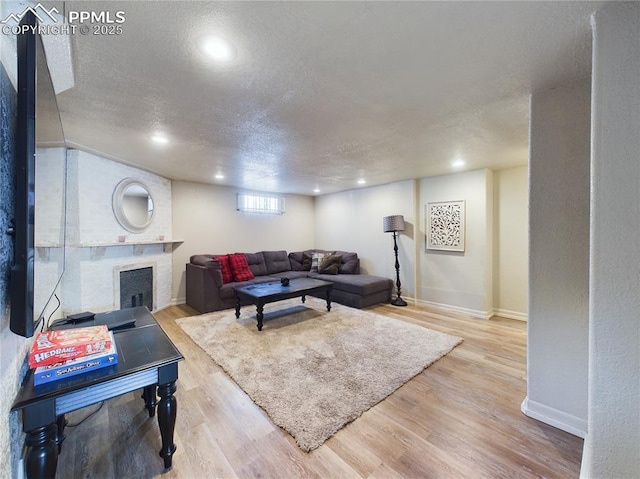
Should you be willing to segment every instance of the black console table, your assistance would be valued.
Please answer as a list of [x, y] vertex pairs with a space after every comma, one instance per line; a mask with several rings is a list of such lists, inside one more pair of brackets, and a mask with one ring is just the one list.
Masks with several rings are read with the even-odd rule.
[[104, 368], [34, 387], [32, 370], [28, 372], [13, 404], [12, 410], [21, 410], [23, 429], [26, 434], [25, 444], [27, 448], [25, 467], [27, 478], [55, 478], [58, 456], [64, 438], [65, 414], [90, 405], [139, 389], [143, 389], [143, 398], [150, 417], [154, 416], [156, 407], [162, 443], [159, 455], [164, 459], [165, 468], [171, 468], [173, 454], [176, 449], [173, 439], [177, 409], [177, 402], [174, 396], [178, 374], [178, 362], [184, 358], [155, 320], [145, 306], [97, 314], [94, 320], [60, 327], [83, 327], [98, 324], [118, 323], [128, 319], [135, 319], [135, 327], [113, 331], [118, 353], [118, 364]]

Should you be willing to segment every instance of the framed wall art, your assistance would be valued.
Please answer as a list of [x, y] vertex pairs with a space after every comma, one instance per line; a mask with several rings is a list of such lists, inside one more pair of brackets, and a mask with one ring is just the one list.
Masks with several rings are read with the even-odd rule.
[[463, 252], [465, 251], [465, 200], [460, 201], [438, 202], [431, 202], [426, 204], [426, 250], [437, 250]]

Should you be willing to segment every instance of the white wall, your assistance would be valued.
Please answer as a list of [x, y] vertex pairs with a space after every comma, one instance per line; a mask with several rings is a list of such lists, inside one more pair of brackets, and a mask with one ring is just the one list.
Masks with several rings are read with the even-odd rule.
[[[491, 316], [493, 308], [493, 174], [490, 170], [477, 170], [466, 172], [421, 179], [419, 183], [419, 193], [421, 252], [419, 259], [419, 277], [417, 289], [417, 299], [427, 302], [450, 307], [483, 317]], [[425, 250], [424, 241], [426, 229], [425, 209], [428, 202], [465, 200], [466, 218], [465, 252]]]
[[286, 213], [280, 216], [258, 215], [238, 212], [236, 196], [240, 190], [234, 188], [176, 181], [172, 184], [173, 214], [173, 237], [185, 240], [173, 252], [173, 302], [180, 303], [185, 301], [185, 264], [189, 262], [190, 256], [197, 254], [220, 254], [236, 252], [254, 252], [266, 250], [300, 251], [314, 247], [314, 209], [312, 197], [293, 195], [285, 195]]
[[[114, 272], [123, 267], [153, 266], [155, 271], [154, 286], [154, 309], [160, 309], [171, 304], [172, 266], [172, 255], [170, 251], [166, 252], [161, 244], [136, 246], [132, 243], [158, 240], [159, 236], [171, 237], [172, 227], [172, 202], [170, 181], [160, 176], [78, 150], [69, 150], [68, 161], [67, 217], [67, 253], [66, 268], [63, 278], [62, 307], [67, 314], [88, 310], [98, 312], [119, 309], [117, 277]], [[136, 178], [148, 186], [154, 202], [154, 216], [148, 228], [143, 233], [130, 233], [117, 222], [112, 207], [112, 196], [117, 184], [125, 178]], [[126, 235], [126, 241], [123, 245], [101, 246], [110, 243], [117, 243], [120, 235]]]
[[[35, 213], [37, 221], [34, 233], [36, 252], [34, 259], [34, 312], [38, 315], [42, 314], [55, 286], [60, 279], [64, 269], [64, 243], [66, 176], [66, 149], [61, 147], [49, 148], [38, 147], [35, 177], [36, 190], [35, 203]], [[57, 307], [57, 302], [53, 298], [53, 302]], [[58, 312], [51, 319], [56, 319]]]
[[[156, 240], [160, 235], [171, 236], [172, 226], [172, 201], [170, 180], [149, 172], [113, 161], [80, 150], [69, 150], [68, 160], [67, 227], [67, 244], [82, 245], [118, 241], [119, 235], [127, 235], [127, 241], [143, 241]], [[117, 221], [112, 209], [112, 195], [119, 182], [127, 178], [135, 178], [148, 186], [154, 202], [154, 215], [149, 227], [140, 233], [132, 233], [123, 228]]]
[[[382, 233], [382, 216], [394, 214], [404, 214], [408, 228], [400, 237], [399, 252], [403, 296], [442, 306], [449, 309], [460, 310], [485, 318], [494, 312], [517, 319], [526, 319], [527, 309], [527, 173], [527, 168], [523, 167], [495, 173], [485, 170], [472, 171], [360, 189], [316, 197], [316, 247], [330, 249], [346, 249], [359, 252], [364, 271], [372, 274], [395, 278], [392, 235]], [[425, 251], [425, 208], [429, 201], [446, 201], [465, 198], [467, 226], [466, 251], [462, 253]], [[499, 250], [500, 242], [505, 243], [505, 252]], [[494, 175], [496, 184], [494, 194]]]
[[494, 309], [497, 315], [514, 319], [527, 320], [528, 265], [528, 166], [499, 171], [494, 173], [494, 296]]
[[65, 205], [64, 199], [65, 195], [66, 168], [65, 170], [66, 149], [61, 147], [45, 148], [38, 147], [36, 151], [37, 157], [35, 176], [36, 192], [35, 201], [35, 214], [38, 219], [34, 240], [36, 245], [47, 245], [58, 246], [64, 243]]
[[640, 260], [637, 237], [640, 232], [640, 3], [630, 3], [607, 6], [594, 17], [592, 124], [591, 233], [589, 348], [589, 409], [588, 432], [585, 442], [581, 478], [637, 478], [640, 470]]
[[361, 273], [391, 278], [395, 284], [396, 275], [392, 233], [383, 233], [383, 217], [393, 215], [404, 215], [406, 229], [398, 237], [398, 253], [400, 268], [401, 296], [409, 298], [415, 297], [415, 278], [414, 235], [417, 223], [414, 210], [415, 182], [410, 180], [316, 197], [315, 204], [315, 247], [322, 249], [350, 251], [356, 252], [360, 260]]
[[528, 367], [528, 383], [527, 398], [523, 404], [523, 411], [530, 416], [581, 436], [585, 434], [587, 415], [589, 234], [590, 82], [585, 81], [549, 90], [534, 93], [531, 100], [530, 177]]

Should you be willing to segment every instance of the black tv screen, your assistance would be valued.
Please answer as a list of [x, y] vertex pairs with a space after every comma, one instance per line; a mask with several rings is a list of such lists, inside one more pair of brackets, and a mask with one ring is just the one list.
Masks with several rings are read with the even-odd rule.
[[[14, 262], [11, 270], [10, 283], [11, 310], [10, 317], [10, 330], [19, 335], [30, 338], [39, 326], [64, 272], [64, 248], [66, 205], [66, 147], [55, 94], [48, 68], [46, 55], [39, 35], [32, 29], [20, 29], [25, 32], [17, 35], [18, 76], [15, 174], [14, 229]], [[29, 11], [21, 20], [21, 25], [37, 26], [37, 18]]]

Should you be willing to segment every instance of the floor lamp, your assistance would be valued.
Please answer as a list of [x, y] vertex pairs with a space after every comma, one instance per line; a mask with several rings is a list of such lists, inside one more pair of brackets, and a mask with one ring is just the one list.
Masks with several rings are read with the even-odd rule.
[[405, 227], [404, 219], [402, 215], [396, 215], [392, 216], [383, 217], [383, 229], [385, 233], [389, 232], [393, 232], [396, 276], [396, 284], [397, 290], [395, 299], [391, 301], [391, 304], [397, 306], [407, 306], [407, 302], [401, 298], [401, 285], [399, 273], [399, 268], [397, 238], [397, 232], [404, 231]]

